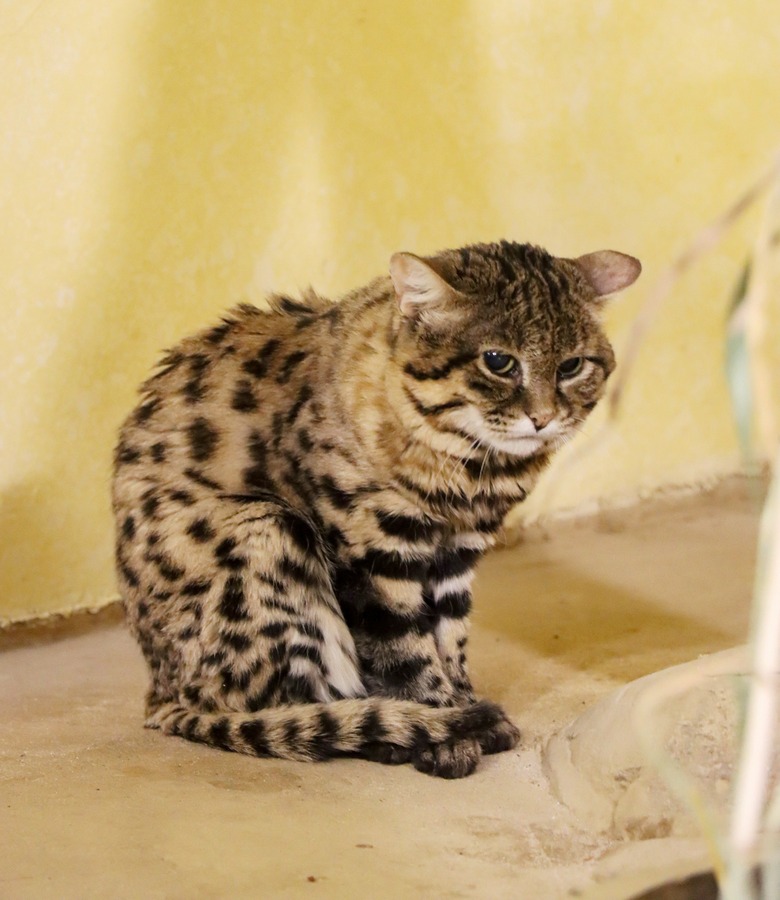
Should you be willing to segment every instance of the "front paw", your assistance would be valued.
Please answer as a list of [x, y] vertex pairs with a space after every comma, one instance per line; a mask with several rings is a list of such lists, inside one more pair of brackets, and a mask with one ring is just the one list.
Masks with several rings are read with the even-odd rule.
[[481, 756], [480, 742], [475, 739], [466, 738], [453, 740], [427, 746], [415, 752], [412, 758], [412, 763], [416, 769], [427, 774], [449, 779], [461, 778], [472, 774], [476, 768]]
[[505, 715], [502, 720], [491, 726], [481, 733], [478, 738], [479, 744], [482, 752], [487, 755], [503, 752], [513, 749], [519, 742], [521, 735], [519, 730]]

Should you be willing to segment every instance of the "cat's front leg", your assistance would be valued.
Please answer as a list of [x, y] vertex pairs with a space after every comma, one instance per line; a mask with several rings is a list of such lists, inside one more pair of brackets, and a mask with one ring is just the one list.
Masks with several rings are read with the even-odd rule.
[[334, 588], [346, 621], [354, 637], [360, 660], [364, 681], [370, 692], [437, 706], [466, 705], [453, 684], [438, 650], [435, 633], [435, 620], [424, 592], [424, 581], [428, 564], [405, 559], [392, 552], [370, 550], [362, 556], [338, 568], [334, 580]]
[[[467, 547], [452, 547], [439, 549], [430, 570], [426, 590], [426, 596], [435, 620], [434, 632], [437, 650], [445, 670], [456, 692], [456, 701], [459, 706], [473, 703], [477, 700], [469, 674], [467, 656], [467, 646], [470, 622], [469, 617], [472, 604], [471, 584], [474, 576], [474, 566], [480, 554]], [[483, 753], [489, 754], [506, 751], [516, 746], [520, 738], [520, 732], [506, 715], [503, 720], [480, 736], [479, 742]]]

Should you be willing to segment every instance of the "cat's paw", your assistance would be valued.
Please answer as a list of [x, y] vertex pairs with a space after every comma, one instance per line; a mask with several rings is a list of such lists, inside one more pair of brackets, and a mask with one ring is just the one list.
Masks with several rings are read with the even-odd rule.
[[520, 730], [505, 716], [503, 720], [491, 726], [478, 736], [478, 740], [482, 752], [487, 755], [503, 752], [513, 749], [519, 742], [521, 735]]
[[466, 738], [448, 741], [442, 743], [430, 745], [415, 751], [412, 757], [412, 763], [416, 769], [427, 774], [449, 779], [461, 778], [472, 774], [476, 768], [481, 756], [479, 740]]

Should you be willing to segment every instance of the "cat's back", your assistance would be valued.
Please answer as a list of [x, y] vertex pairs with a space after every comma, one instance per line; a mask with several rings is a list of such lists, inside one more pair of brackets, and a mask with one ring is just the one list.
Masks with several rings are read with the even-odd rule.
[[297, 401], [304, 387], [310, 392], [328, 381], [320, 376], [331, 355], [339, 324], [339, 307], [310, 294], [300, 301], [278, 296], [272, 297], [267, 311], [246, 304], [235, 308], [218, 324], [183, 339], [165, 354], [153, 375], [142, 385], [140, 401], [123, 425], [115, 457], [115, 495], [125, 483], [180, 481], [182, 475], [191, 481], [229, 491], [241, 489], [239, 474], [274, 432]]

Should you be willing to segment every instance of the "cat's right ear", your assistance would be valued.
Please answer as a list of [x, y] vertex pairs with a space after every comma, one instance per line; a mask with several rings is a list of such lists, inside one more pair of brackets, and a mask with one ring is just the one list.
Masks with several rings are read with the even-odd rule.
[[390, 274], [401, 312], [406, 318], [417, 319], [423, 318], [432, 324], [444, 314], [447, 301], [455, 292], [447, 283], [426, 261], [410, 253], [395, 253], [390, 259]]

